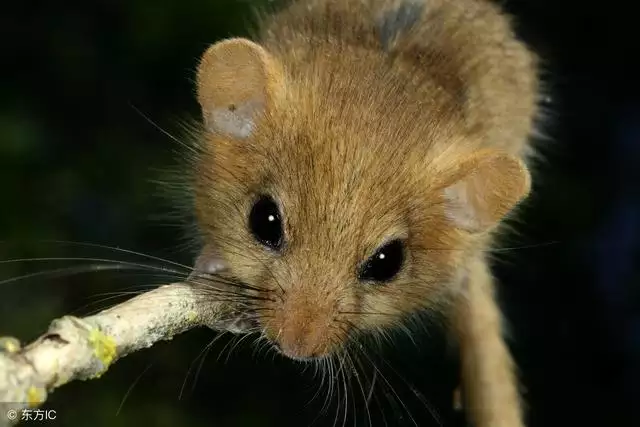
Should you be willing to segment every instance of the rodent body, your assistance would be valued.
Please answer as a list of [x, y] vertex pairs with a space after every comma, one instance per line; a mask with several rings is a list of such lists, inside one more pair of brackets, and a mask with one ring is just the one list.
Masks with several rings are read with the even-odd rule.
[[417, 311], [434, 310], [447, 314], [460, 343], [465, 402], [476, 427], [517, 427], [523, 424], [512, 361], [501, 335], [500, 312], [493, 298], [493, 284], [485, 256], [501, 223], [530, 190], [530, 176], [526, 164], [538, 93], [535, 58], [514, 36], [508, 19], [492, 4], [483, 0], [299, 0], [263, 22], [257, 40], [231, 39], [218, 42], [205, 52], [197, 72], [198, 96], [205, 124], [194, 166], [195, 209], [206, 244], [198, 265], [221, 261], [231, 276], [252, 286], [262, 298], [246, 307], [255, 314], [260, 331], [286, 355], [301, 359], [329, 355], [358, 333], [377, 333], [396, 326]]

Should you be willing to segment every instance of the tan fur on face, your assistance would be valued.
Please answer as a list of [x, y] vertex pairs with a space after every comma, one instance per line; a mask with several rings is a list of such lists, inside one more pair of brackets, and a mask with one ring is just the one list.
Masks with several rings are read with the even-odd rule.
[[[487, 250], [498, 224], [530, 190], [530, 176], [524, 162], [535, 108], [536, 84], [533, 56], [512, 36], [508, 21], [488, 2], [477, 0], [446, 1], [442, 0], [316, 0], [295, 3], [263, 25], [262, 38], [256, 43], [237, 38], [213, 45], [204, 55], [198, 73], [198, 97], [207, 127], [196, 168], [196, 211], [210, 250], [225, 261], [231, 273], [245, 282], [264, 289], [267, 297], [258, 314], [265, 334], [291, 357], [321, 356], [337, 350], [355, 331], [373, 331], [394, 326], [418, 310], [442, 310], [449, 303], [458, 308], [460, 296], [488, 295], [484, 275], [481, 292], [466, 294], [461, 284], [470, 263]], [[279, 253], [266, 249], [252, 237], [247, 225], [250, 208], [260, 194], [270, 195], [279, 204], [284, 222], [285, 245]], [[397, 277], [385, 284], [358, 281], [359, 268], [380, 246], [394, 238], [406, 241], [406, 262]], [[473, 344], [472, 354], [481, 355], [482, 337], [465, 328], [458, 336]], [[495, 375], [510, 378], [511, 368], [505, 362]], [[466, 387], [467, 396], [483, 391], [473, 385]], [[500, 343], [500, 328], [489, 331]], [[488, 367], [480, 377], [484, 380], [492, 375]], [[464, 282], [476, 289], [473, 276]], [[493, 301], [491, 295], [477, 301]], [[486, 411], [493, 413], [494, 400]]]
[[[336, 317], [338, 312], [371, 311], [401, 315], [429, 305], [443, 296], [442, 281], [446, 282], [456, 253], [447, 249], [453, 246], [463, 248], [462, 234], [447, 227], [442, 198], [428, 183], [442, 187], [442, 167], [428, 168], [430, 152], [422, 148], [406, 152], [397, 150], [374, 122], [360, 123], [357, 119], [345, 124], [339, 117], [321, 117], [317, 106], [309, 105], [306, 117], [298, 107], [292, 117], [273, 111], [262, 121], [256, 133], [250, 140], [242, 142], [213, 138], [207, 160], [203, 162], [200, 214], [203, 227], [209, 227], [214, 242], [240, 277], [280, 291], [275, 281], [286, 290], [284, 306], [276, 307], [273, 322], [265, 322], [273, 337], [278, 335], [283, 324], [297, 325], [303, 322], [288, 321], [287, 317], [307, 317], [307, 305], [326, 306], [325, 316]], [[282, 255], [274, 256], [254, 241], [246, 226], [247, 216], [255, 196], [260, 193], [270, 194], [280, 203], [285, 222], [286, 246]], [[407, 268], [392, 285], [381, 286], [357, 282], [357, 268], [383, 243], [394, 238], [405, 238], [409, 241]], [[343, 318], [361, 327], [396, 321], [392, 316], [362, 316], [348, 315]], [[335, 337], [329, 333], [319, 336], [334, 344], [341, 342], [341, 330], [334, 328]], [[265, 259], [273, 276], [254, 277], [265, 268], [252, 258]], [[425, 135], [434, 139], [446, 138], [449, 130], [444, 128], [440, 136], [431, 131]], [[234, 247], [242, 249], [242, 256], [236, 255]], [[289, 301], [300, 301], [299, 309]], [[215, 211], [232, 213], [212, 215]], [[319, 345], [326, 351], [329, 343]], [[381, 114], [376, 121], [385, 123]], [[305, 168], [297, 171], [296, 164]]]

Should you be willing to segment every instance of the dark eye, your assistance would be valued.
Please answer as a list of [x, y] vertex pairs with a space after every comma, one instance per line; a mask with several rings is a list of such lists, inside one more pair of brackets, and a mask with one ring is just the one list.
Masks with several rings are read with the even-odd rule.
[[400, 240], [395, 240], [386, 244], [382, 247], [371, 257], [365, 263], [360, 274], [360, 280], [384, 282], [391, 280], [396, 276], [402, 267], [404, 260], [404, 243]]
[[277, 205], [271, 197], [265, 196], [261, 196], [255, 203], [252, 208], [249, 217], [249, 228], [254, 237], [262, 244], [270, 248], [278, 250], [281, 247], [283, 239], [283, 230], [281, 216]]

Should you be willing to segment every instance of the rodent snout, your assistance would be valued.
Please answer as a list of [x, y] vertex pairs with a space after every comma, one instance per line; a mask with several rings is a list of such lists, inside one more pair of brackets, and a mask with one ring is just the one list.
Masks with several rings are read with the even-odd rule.
[[286, 326], [281, 329], [279, 337], [274, 341], [278, 350], [283, 354], [293, 359], [307, 359], [322, 356], [327, 352], [327, 347], [322, 333], [315, 329], [315, 326], [311, 325], [305, 328]]
[[269, 337], [279, 352], [290, 358], [300, 360], [323, 356], [331, 352], [333, 344], [337, 342], [339, 337], [335, 336], [335, 330], [332, 326], [332, 308], [325, 303], [318, 303], [299, 296], [290, 296], [267, 327]]

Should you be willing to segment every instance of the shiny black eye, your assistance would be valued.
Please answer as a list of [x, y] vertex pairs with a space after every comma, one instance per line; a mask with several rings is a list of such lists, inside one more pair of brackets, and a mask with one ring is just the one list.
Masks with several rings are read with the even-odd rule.
[[262, 244], [272, 249], [278, 249], [282, 246], [283, 238], [283, 230], [282, 221], [278, 206], [272, 198], [268, 196], [262, 196], [254, 203], [249, 216], [249, 228], [254, 237]]
[[367, 260], [362, 269], [359, 276], [360, 280], [383, 282], [389, 281], [395, 277], [401, 269], [404, 261], [404, 243], [400, 240], [394, 240], [384, 245], [372, 256]]

